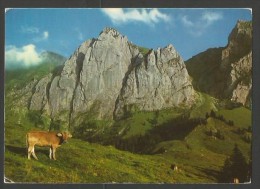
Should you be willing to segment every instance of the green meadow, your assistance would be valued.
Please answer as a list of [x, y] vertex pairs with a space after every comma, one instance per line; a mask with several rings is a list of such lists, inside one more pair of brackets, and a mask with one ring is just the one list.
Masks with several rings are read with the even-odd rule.
[[[201, 118], [192, 124], [196, 114], [200, 118], [202, 117], [201, 112], [210, 112], [215, 100], [202, 94], [204, 104], [199, 104], [191, 110], [189, 117], [184, 124], [180, 120], [183, 115], [182, 110], [172, 109], [153, 112], [136, 112], [126, 119], [113, 123], [116, 132], [122, 132], [119, 141], [112, 140], [113, 136], [108, 137], [109, 139], [105, 144], [97, 140], [90, 142], [81, 138], [73, 137], [68, 143], [64, 144], [56, 152], [57, 160], [49, 160], [48, 154], [50, 149], [43, 147], [36, 147], [36, 153], [40, 161], [27, 159], [27, 152], [25, 140], [26, 131], [35, 130], [42, 130], [42, 128], [36, 127], [29, 117], [27, 110], [12, 110], [6, 109], [5, 128], [5, 176], [17, 182], [48, 183], [217, 183], [219, 175], [224, 164], [225, 159], [230, 155], [235, 144], [237, 144], [248, 161], [250, 156], [250, 141], [246, 140], [245, 135], [252, 135], [248, 128], [251, 123], [251, 112], [247, 109], [242, 107], [231, 110], [220, 110], [216, 112], [216, 118], [212, 117], [204, 118], [204, 122], [200, 124]], [[224, 119], [233, 121], [234, 125], [228, 125], [227, 121], [223, 121], [217, 118], [218, 115], [223, 115]], [[178, 171], [172, 169], [175, 164], [178, 168]], [[20, 117], [19, 123], [16, 117]], [[140, 143], [134, 142], [138, 139]]]

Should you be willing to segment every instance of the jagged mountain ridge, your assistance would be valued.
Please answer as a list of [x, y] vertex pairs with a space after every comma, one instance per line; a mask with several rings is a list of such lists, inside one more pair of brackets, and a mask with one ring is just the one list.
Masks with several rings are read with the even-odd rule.
[[40, 58], [41, 58], [43, 62], [49, 62], [54, 64], [59, 65], [63, 64], [66, 60], [67, 59], [63, 56], [57, 53], [50, 51], [45, 51], [40, 54]]
[[97, 39], [91, 39], [84, 42], [65, 63], [59, 73], [49, 75], [41, 79], [36, 85], [30, 101], [29, 110], [40, 110], [45, 112], [54, 119], [60, 119], [69, 123], [75, 118], [82, 113], [95, 110], [97, 118], [101, 119], [106, 118], [120, 118], [133, 106], [139, 110], [151, 111], [171, 107], [185, 106], [189, 107], [195, 102], [195, 92], [192, 87], [191, 80], [186, 69], [183, 60], [171, 44], [166, 47], [161, 49], [151, 50], [144, 56], [135, 45], [129, 42], [126, 36], [121, 35], [119, 32], [111, 28], [105, 28], [100, 34]]
[[251, 104], [252, 76], [251, 77], [252, 69], [252, 22], [239, 20], [229, 36], [227, 46], [213, 49], [209, 49], [197, 55], [186, 61], [187, 69], [189, 73], [193, 78], [193, 83], [196, 89], [203, 92], [207, 93], [217, 98], [222, 99], [226, 99], [231, 100], [236, 103], [240, 103], [250, 108]]

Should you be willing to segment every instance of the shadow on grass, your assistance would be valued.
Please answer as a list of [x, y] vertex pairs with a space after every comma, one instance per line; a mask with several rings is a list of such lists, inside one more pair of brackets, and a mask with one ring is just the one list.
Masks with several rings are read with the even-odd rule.
[[[9, 145], [5, 145], [6, 150], [7, 150], [13, 153], [23, 156], [27, 157], [27, 147], [22, 147]], [[35, 151], [36, 155], [38, 154], [40, 154], [38, 155], [43, 154], [48, 157], [49, 155], [49, 150], [46, 148], [37, 148], [36, 146]]]
[[5, 149], [13, 153], [21, 155], [27, 155], [27, 148], [25, 147], [20, 147], [8, 145], [7, 146], [6, 144]]
[[[202, 118], [191, 118], [191, 119], [186, 115], [187, 116], [183, 115], [176, 118], [172, 119], [165, 123], [161, 125], [154, 126], [153, 128], [148, 131], [147, 131], [145, 135], [137, 135], [129, 137], [125, 139], [122, 137], [115, 138], [115, 147], [121, 150], [124, 150], [129, 151], [134, 153], [149, 154], [161, 153], [165, 151], [163, 148], [162, 151], [160, 151], [154, 152], [153, 150], [157, 144], [164, 141], [179, 140], [181, 141], [185, 139], [185, 137], [189, 135], [198, 125], [206, 125], [206, 119]], [[156, 122], [156, 120], [151, 120], [149, 121], [153, 123], [152, 124]], [[191, 148], [188, 145], [187, 148]]]
[[219, 174], [219, 172], [215, 170], [209, 169], [207, 168], [197, 167], [198, 170], [204, 173], [210, 177], [216, 179], [217, 183], [218, 182]]

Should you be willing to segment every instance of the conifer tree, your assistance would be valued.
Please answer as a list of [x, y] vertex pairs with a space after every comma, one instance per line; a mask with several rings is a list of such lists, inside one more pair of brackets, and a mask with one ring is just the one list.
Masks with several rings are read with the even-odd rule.
[[211, 117], [216, 118], [216, 114], [213, 109], [212, 111], [211, 109], [210, 116]]
[[230, 183], [231, 181], [232, 183], [234, 178], [238, 178], [241, 183], [247, 182], [249, 181], [248, 178], [249, 165], [248, 165], [244, 156], [241, 151], [236, 144], [230, 157], [228, 157], [225, 161], [224, 166], [221, 172], [220, 179], [221, 182]]

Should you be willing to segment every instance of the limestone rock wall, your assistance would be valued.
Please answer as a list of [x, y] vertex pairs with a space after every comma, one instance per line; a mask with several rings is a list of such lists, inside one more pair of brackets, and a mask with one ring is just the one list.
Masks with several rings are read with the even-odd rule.
[[69, 123], [80, 114], [93, 110], [94, 105], [97, 113], [97, 118], [119, 118], [124, 115], [125, 111], [124, 107], [130, 104], [134, 104], [138, 109], [147, 111], [179, 106], [191, 106], [195, 98], [195, 92], [192, 87], [191, 80], [186, 69], [184, 62], [173, 46], [169, 45], [163, 49], [151, 50], [145, 55], [140, 52], [137, 46], [128, 41], [127, 37], [122, 35], [117, 31], [111, 28], [105, 28], [100, 34], [97, 39], [91, 39], [83, 43], [65, 63], [60, 73], [47, 76], [39, 81], [32, 96], [30, 104], [30, 109], [39, 110], [45, 109], [53, 119], [58, 118], [62, 118]]

